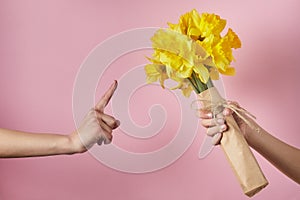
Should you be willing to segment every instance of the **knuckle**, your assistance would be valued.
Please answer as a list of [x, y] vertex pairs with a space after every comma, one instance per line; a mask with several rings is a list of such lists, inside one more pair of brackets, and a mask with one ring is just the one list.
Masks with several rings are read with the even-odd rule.
[[106, 138], [110, 140], [112, 139], [112, 132], [111, 131], [107, 131], [105, 135]]
[[96, 115], [95, 114], [95, 110], [93, 108], [88, 111], [88, 116]]
[[206, 127], [206, 121], [204, 120], [202, 120], [201, 123], [202, 126]]
[[213, 136], [214, 134], [211, 128], [208, 128], [206, 132], [207, 135], [209, 136]]

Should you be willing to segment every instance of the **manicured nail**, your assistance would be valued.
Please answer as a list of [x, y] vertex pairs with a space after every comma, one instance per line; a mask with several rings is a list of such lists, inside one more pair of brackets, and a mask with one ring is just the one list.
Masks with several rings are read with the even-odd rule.
[[207, 115], [210, 119], [211, 118], [213, 117], [212, 113], [208, 113]]
[[215, 145], [219, 144], [221, 139], [222, 135], [221, 133], [218, 133], [214, 135], [212, 139], [212, 143]]
[[104, 142], [104, 144], [110, 144], [112, 141], [108, 139], [105, 139]]
[[117, 80], [114, 80], [110, 87], [114, 87], [114, 90], [116, 90], [118, 84]]
[[224, 124], [220, 126], [220, 131], [225, 131], [226, 129], [226, 125]]

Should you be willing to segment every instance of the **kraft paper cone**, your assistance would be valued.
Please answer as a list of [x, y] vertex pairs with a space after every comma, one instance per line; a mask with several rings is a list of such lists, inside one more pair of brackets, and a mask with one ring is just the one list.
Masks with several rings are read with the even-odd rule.
[[[245, 139], [233, 117], [234, 116], [226, 117], [226, 121], [229, 128], [223, 135], [221, 142], [221, 147], [225, 154], [227, 159], [231, 166], [233, 171], [237, 178], [245, 194], [250, 197], [256, 194], [262, 189], [268, 185], [268, 182], [265, 177]], [[202, 104], [204, 108], [211, 108], [212, 105], [216, 105], [224, 101], [224, 100], [220, 95], [216, 88], [212, 87], [199, 94]]]

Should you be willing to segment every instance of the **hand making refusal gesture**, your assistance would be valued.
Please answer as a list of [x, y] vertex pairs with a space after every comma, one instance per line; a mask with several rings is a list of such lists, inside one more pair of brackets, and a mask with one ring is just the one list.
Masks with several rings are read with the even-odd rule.
[[95, 107], [91, 109], [85, 117], [83, 121], [81, 126], [79, 127], [77, 131], [73, 132], [70, 136], [74, 143], [77, 147], [79, 152], [83, 152], [92, 147], [96, 143], [100, 146], [104, 141], [104, 144], [109, 144], [112, 140], [113, 136], [112, 133], [113, 129], [115, 129], [120, 125], [120, 121], [117, 120], [113, 117], [104, 113], [105, 108], [109, 102], [117, 87], [117, 81], [115, 81], [106, 92], [102, 97]]
[[70, 134], [70, 135], [49, 133], [33, 133], [4, 129], [0, 129], [0, 158], [32, 157], [35, 156], [45, 156], [65, 154], [84, 153], [95, 144], [97, 143], [101, 145], [103, 141], [105, 145], [112, 141], [112, 131], [120, 125], [120, 122], [113, 117], [105, 113], [104, 110], [109, 102], [117, 87], [117, 81], [114, 82], [102, 97], [95, 107], [89, 111], [83, 120], [79, 128]]

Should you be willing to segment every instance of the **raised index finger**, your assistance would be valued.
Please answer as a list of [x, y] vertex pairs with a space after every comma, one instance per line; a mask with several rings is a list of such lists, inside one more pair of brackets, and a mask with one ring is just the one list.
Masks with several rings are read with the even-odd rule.
[[98, 103], [96, 104], [95, 109], [99, 111], [103, 112], [104, 109], [110, 100], [112, 96], [113, 95], [115, 90], [117, 87], [117, 81], [115, 80], [114, 82], [102, 97]]

